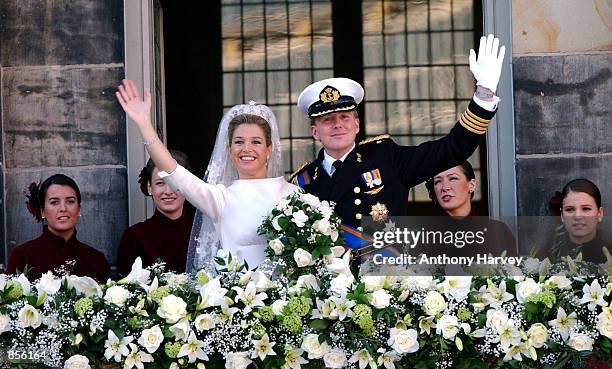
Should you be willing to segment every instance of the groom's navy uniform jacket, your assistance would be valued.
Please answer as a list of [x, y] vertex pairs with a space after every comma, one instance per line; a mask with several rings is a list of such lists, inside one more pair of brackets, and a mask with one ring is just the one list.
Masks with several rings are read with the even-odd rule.
[[349, 154], [332, 179], [324, 169], [322, 163], [324, 157], [323, 148], [315, 161], [301, 168], [292, 175], [292, 181], [307, 192], [315, 195], [324, 200], [334, 201], [336, 206], [335, 210], [344, 223], [355, 228], [360, 227], [362, 217], [382, 215], [387, 211], [389, 216], [400, 216], [407, 215], [409, 189], [440, 172], [462, 163], [474, 152], [487, 129], [488, 123], [495, 113], [486, 110], [471, 101], [467, 109], [447, 136], [437, 140], [423, 143], [417, 146], [400, 146], [386, 135], [362, 141]]

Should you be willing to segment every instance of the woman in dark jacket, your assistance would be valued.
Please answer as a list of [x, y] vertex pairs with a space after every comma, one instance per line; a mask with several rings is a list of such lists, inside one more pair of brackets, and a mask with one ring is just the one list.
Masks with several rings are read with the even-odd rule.
[[43, 181], [40, 187], [34, 183], [30, 185], [27, 206], [37, 220], [46, 222], [43, 228], [43, 233], [37, 238], [18, 246], [13, 249], [8, 259], [7, 272], [12, 275], [18, 271], [22, 272], [27, 268], [27, 276], [31, 279], [36, 279], [48, 271], [52, 271], [58, 274], [68, 273], [80, 276], [89, 276], [100, 282], [105, 282], [110, 276], [110, 267], [103, 253], [77, 239], [76, 223], [81, 215], [81, 193], [75, 181], [69, 177], [62, 174], [56, 174]]
[[[128, 274], [135, 259], [140, 256], [143, 261], [143, 265], [147, 266], [159, 261], [166, 262], [166, 269], [178, 272], [185, 272], [187, 249], [192, 226], [192, 220], [185, 210], [185, 199], [181, 194], [174, 191], [157, 175], [159, 171], [150, 158], [148, 162], [141, 172], [139, 180], [141, 190], [145, 196], [152, 196], [155, 207], [155, 211], [152, 217], [129, 228], [124, 232], [119, 245], [117, 258], [118, 272], [122, 275]], [[170, 150], [173, 157], [182, 167], [190, 168], [189, 161], [186, 155], [180, 151]]]

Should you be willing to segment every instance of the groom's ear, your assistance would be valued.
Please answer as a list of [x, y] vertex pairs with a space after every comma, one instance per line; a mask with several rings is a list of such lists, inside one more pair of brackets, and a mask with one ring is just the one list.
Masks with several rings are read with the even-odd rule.
[[317, 124], [313, 124], [315, 123], [311, 124], [311, 133], [312, 137], [316, 140], [319, 140], [319, 136], [318, 131], [316, 125]]

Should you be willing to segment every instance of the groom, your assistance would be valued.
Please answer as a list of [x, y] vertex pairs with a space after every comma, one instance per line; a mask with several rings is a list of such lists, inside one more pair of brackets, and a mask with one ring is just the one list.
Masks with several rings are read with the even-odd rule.
[[375, 221], [384, 222], [388, 216], [402, 216], [407, 214], [409, 189], [438, 173], [463, 162], [473, 153], [486, 131], [488, 123], [494, 115], [500, 98], [494, 95], [499, 80], [505, 49], [503, 45], [498, 55], [499, 40], [490, 36], [481, 38], [478, 59], [472, 49], [469, 58], [470, 68], [477, 82], [475, 94], [467, 109], [447, 136], [435, 141], [426, 142], [417, 146], [399, 146], [387, 135], [368, 139], [356, 144], [355, 139], [359, 129], [359, 119], [356, 109], [365, 94], [361, 84], [346, 78], [332, 78], [315, 82], [303, 90], [298, 99], [298, 108], [310, 118], [312, 138], [320, 141], [323, 147], [315, 161], [300, 168], [292, 176], [293, 182], [319, 198], [336, 202], [336, 211], [344, 224], [361, 231], [361, 219], [365, 216], [372, 216]]

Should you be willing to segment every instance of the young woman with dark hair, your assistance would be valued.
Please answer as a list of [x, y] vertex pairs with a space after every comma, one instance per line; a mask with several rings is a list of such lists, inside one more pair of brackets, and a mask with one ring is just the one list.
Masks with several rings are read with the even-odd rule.
[[[139, 177], [139, 181], [143, 195], [152, 197], [155, 208], [154, 214], [148, 219], [143, 222], [137, 223], [125, 230], [119, 243], [117, 259], [117, 267], [120, 275], [126, 275], [130, 272], [132, 264], [137, 257], [141, 257], [144, 265], [148, 266], [157, 261], [166, 262], [166, 269], [177, 272], [185, 272], [187, 249], [192, 226], [192, 219], [185, 210], [185, 197], [175, 191], [159, 177], [159, 170], [151, 158], [146, 165], [142, 170]], [[190, 170], [190, 164], [186, 155], [180, 151], [170, 150], [172, 157], [182, 166]]]
[[39, 186], [34, 183], [30, 185], [27, 206], [37, 220], [45, 222], [42, 235], [13, 249], [8, 259], [7, 272], [12, 275], [18, 270], [22, 272], [27, 266], [29, 278], [36, 279], [48, 271], [59, 273], [65, 272], [81, 276], [89, 276], [101, 282], [106, 280], [110, 275], [110, 267], [103, 253], [77, 240], [76, 224], [81, 214], [81, 193], [75, 181], [71, 178], [62, 174], [55, 174], [48, 178]]

